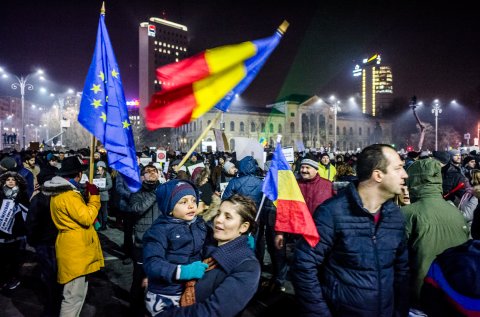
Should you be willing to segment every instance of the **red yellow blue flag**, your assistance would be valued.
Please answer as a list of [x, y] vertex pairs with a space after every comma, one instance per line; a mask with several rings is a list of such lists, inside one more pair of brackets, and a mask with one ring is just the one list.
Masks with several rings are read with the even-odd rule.
[[272, 163], [269, 169], [263, 185], [263, 192], [276, 206], [277, 210], [275, 230], [279, 232], [285, 232], [303, 235], [304, 239], [313, 247], [320, 241], [320, 237], [294, 175], [282, 151], [280, 143], [278, 142], [273, 156]]
[[214, 48], [178, 62], [159, 67], [156, 71], [158, 80], [161, 85], [161, 90], [152, 96], [150, 104], [143, 109], [146, 127], [151, 130], [167, 127], [178, 127], [200, 117], [214, 107], [222, 111], [226, 111], [237, 94], [241, 94], [256, 76], [270, 55], [277, 46], [288, 26], [288, 22], [284, 21], [272, 37]]

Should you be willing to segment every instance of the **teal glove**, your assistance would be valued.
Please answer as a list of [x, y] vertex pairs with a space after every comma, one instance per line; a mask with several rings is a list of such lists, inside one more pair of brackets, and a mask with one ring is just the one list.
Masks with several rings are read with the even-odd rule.
[[206, 269], [208, 268], [208, 264], [204, 263], [200, 261], [197, 261], [187, 265], [181, 265], [180, 268], [180, 280], [185, 280], [198, 279], [202, 278], [204, 274]]
[[253, 236], [252, 235], [248, 235], [247, 239], [247, 243], [248, 247], [252, 250], [255, 250], [255, 240]]

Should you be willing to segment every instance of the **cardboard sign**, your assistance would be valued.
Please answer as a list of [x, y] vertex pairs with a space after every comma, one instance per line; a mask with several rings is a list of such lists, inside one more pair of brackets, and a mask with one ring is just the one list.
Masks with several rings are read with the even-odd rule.
[[93, 179], [93, 184], [100, 188], [105, 188], [106, 186], [106, 178], [99, 178], [97, 179]]
[[293, 147], [284, 147], [286, 148], [282, 148], [282, 151], [287, 161], [287, 162], [292, 163], [294, 162], [294, 152]]
[[84, 184], [87, 180], [88, 182], [88, 177], [86, 173], [82, 173], [82, 177], [79, 183], [82, 184]]
[[167, 152], [164, 150], [158, 150], [156, 151], [157, 157], [157, 162], [166, 162]]
[[13, 200], [9, 199], [4, 199], [0, 208], [0, 230], [11, 235], [14, 222], [15, 210], [15, 204]]

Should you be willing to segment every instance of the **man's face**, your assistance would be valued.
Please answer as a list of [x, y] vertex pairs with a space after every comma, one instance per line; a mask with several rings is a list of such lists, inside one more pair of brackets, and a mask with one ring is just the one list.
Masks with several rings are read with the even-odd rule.
[[190, 160], [192, 161], [190, 162], [196, 162], [197, 161], [197, 157], [195, 156], [191, 156]]
[[328, 165], [329, 161], [330, 163], [330, 158], [328, 156], [324, 155], [323, 157], [322, 155], [321, 162], [323, 165]]
[[459, 154], [455, 154], [457, 155], [453, 155], [451, 159], [454, 164], [460, 164], [461, 162], [461, 155]]
[[32, 158], [26, 161], [30, 168], [31, 166], [31, 168], [35, 167], [35, 158]]
[[311, 166], [309, 165], [303, 164], [305, 165], [301, 165], [300, 170], [300, 174], [302, 178], [302, 179], [307, 180], [313, 179], [317, 174], [317, 170]]
[[469, 167], [471, 169], [475, 168], [476, 164], [476, 162], [473, 158], [473, 160], [471, 160], [467, 163], [467, 167]]
[[391, 199], [396, 195], [402, 194], [403, 187], [408, 176], [404, 168], [404, 162], [401, 160], [399, 155], [392, 149], [388, 148], [384, 148], [383, 153], [388, 162], [386, 173], [380, 172], [382, 176], [382, 180], [381, 183], [382, 187]]
[[65, 158], [65, 154], [64, 153], [60, 153], [59, 156], [60, 160], [63, 160]]
[[154, 167], [146, 167], [144, 173], [144, 179], [145, 181], [154, 182], [158, 180], [159, 179], [158, 170]]

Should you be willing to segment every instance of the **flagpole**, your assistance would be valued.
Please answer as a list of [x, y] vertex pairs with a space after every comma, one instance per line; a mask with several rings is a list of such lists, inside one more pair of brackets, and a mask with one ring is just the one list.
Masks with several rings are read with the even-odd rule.
[[200, 143], [205, 136], [216, 123], [217, 121], [220, 117], [223, 112], [224, 111], [218, 111], [215, 117], [199, 136], [196, 141], [189, 150], [182, 160], [177, 166], [175, 171], [178, 172], [181, 167], [183, 166], [195, 149]]
[[89, 182], [92, 183], [94, 174], [94, 152], [96, 141], [95, 135], [94, 137], [92, 134], [91, 142], [91, 146], [89, 164]]

